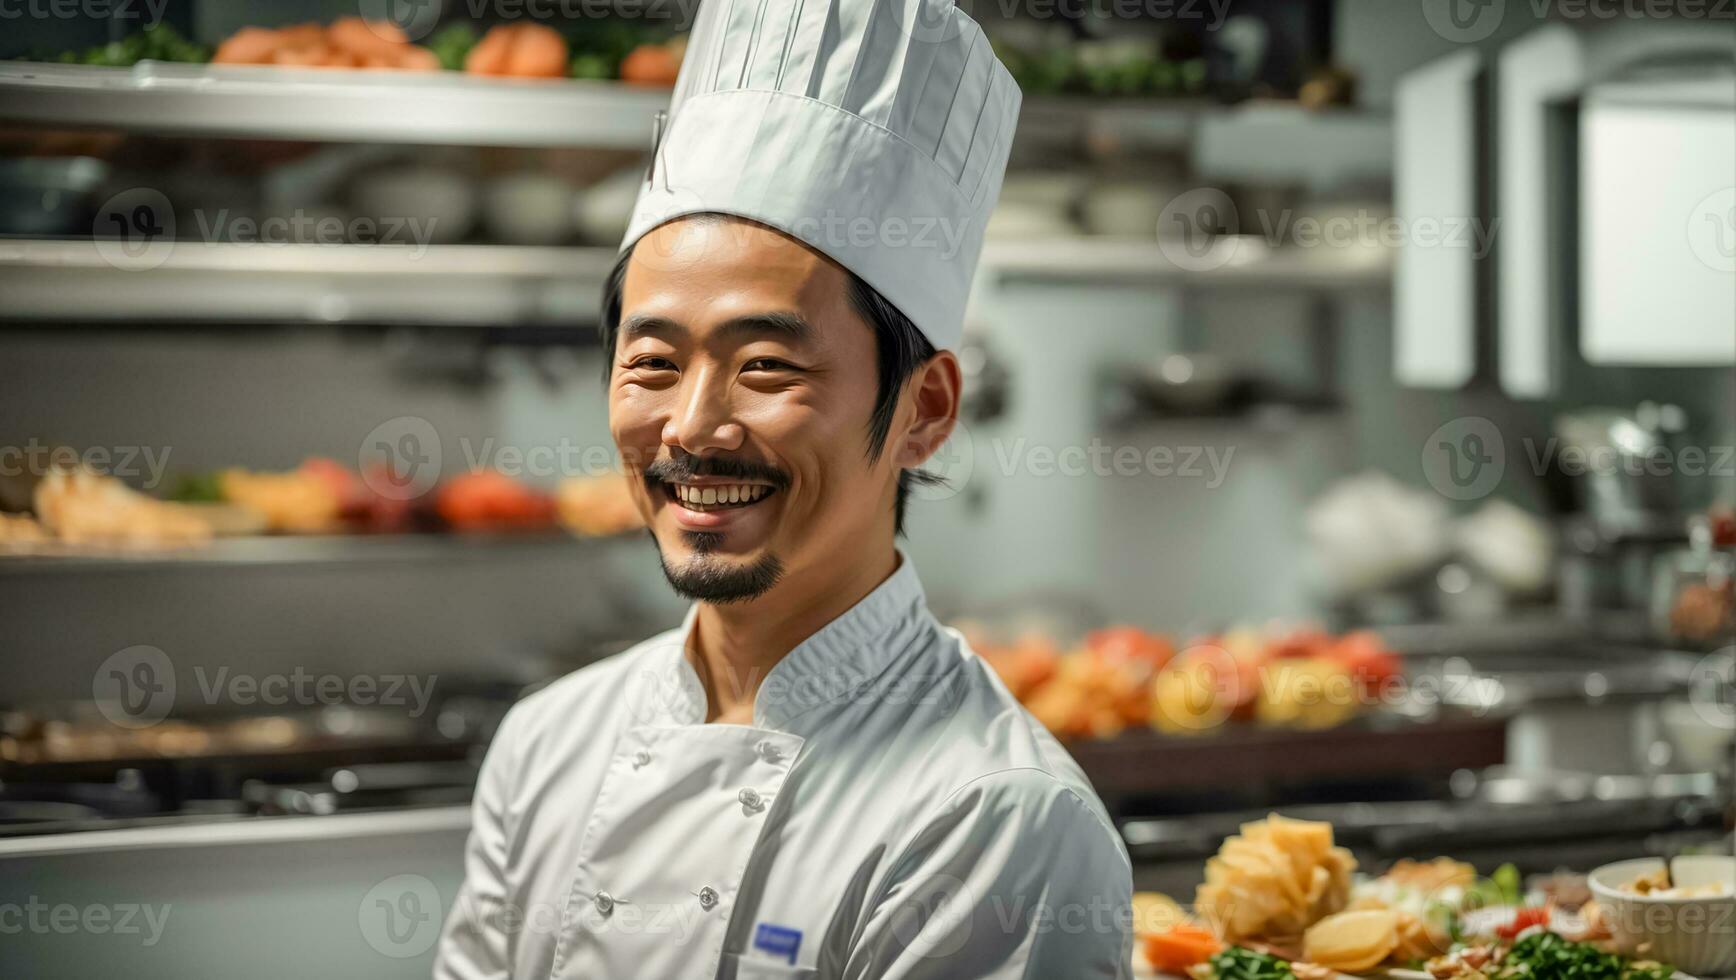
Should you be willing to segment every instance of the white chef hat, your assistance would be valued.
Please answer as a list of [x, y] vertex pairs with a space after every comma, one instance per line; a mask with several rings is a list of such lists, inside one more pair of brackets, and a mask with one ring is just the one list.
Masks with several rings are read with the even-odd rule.
[[624, 252], [657, 225], [689, 213], [716, 212], [752, 219], [806, 242], [860, 277], [911, 319], [937, 349], [956, 347], [987, 218], [999, 194], [1022, 96], [979, 27], [949, 0], [703, 0], [692, 29], [668, 119], [621, 247]]

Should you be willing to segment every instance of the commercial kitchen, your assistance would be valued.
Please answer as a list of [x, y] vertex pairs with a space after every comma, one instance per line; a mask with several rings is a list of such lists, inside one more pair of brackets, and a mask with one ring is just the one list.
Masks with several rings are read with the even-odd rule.
[[[897, 545], [948, 638], [1077, 765], [1132, 867], [1129, 975], [1236, 980], [1736, 977], [1736, 24], [1719, 4], [1321, 0], [1113, 2], [961, 4], [1020, 93], [1007, 165], [962, 308], [957, 423], [911, 492]], [[0, 909], [0, 978], [429, 977], [464, 890], [482, 763], [511, 708], [685, 620], [646, 528], [645, 487], [613, 428], [604, 298], [669, 126], [678, 72], [735, 50], [696, 34], [705, 2], [87, 1], [12, 7], [0, 36]], [[730, 920], [731, 953], [696, 961], [694, 976], [834, 976], [815, 932]], [[575, 916], [632, 904], [551, 871], [574, 905], [523, 910], [514, 935], [566, 941]], [[890, 10], [875, 44], [964, 43], [900, 16], [921, 0], [838, 0], [812, 8]], [[615, 737], [580, 713], [558, 720], [578, 743]], [[696, 909], [730, 911], [736, 893], [695, 887]], [[1040, 976], [974, 967], [967, 956], [940, 976]], [[948, 246], [947, 219], [899, 231]]]

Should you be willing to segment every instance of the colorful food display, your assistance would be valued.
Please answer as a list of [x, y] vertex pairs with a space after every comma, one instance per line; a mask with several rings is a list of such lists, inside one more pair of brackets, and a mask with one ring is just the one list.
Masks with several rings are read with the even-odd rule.
[[1378, 877], [1357, 877], [1355, 858], [1335, 844], [1330, 824], [1271, 815], [1264, 821], [1246, 824], [1207, 862], [1205, 881], [1197, 889], [1192, 916], [1166, 896], [1146, 892], [1135, 896], [1136, 976], [1185, 976], [1194, 980], [1335, 980], [1347, 976], [1379, 976], [1415, 980], [1671, 980], [1674, 967], [1615, 951], [1595, 900], [1570, 909], [1556, 904], [1559, 887], [1544, 889], [1528, 903], [1520, 893], [1517, 872], [1508, 864], [1482, 880], [1472, 866], [1444, 857], [1425, 862], [1403, 860]]
[[325, 27], [313, 22], [275, 29], [247, 26], [221, 43], [211, 59], [213, 64], [272, 65], [299, 67], [374, 68], [425, 71], [440, 70], [440, 61], [430, 49], [411, 44], [400, 28], [388, 21], [366, 21], [359, 17], [345, 17]]
[[548, 531], [560, 526], [580, 538], [621, 534], [643, 526], [626, 479], [617, 473], [563, 479], [552, 494], [490, 469], [463, 473], [427, 489], [408, 486], [381, 463], [362, 473], [329, 458], [311, 457], [290, 471], [261, 471], [235, 467], [212, 472], [181, 474], [164, 500], [136, 491], [119, 479], [85, 467], [54, 467], [32, 477], [24, 498], [29, 513], [0, 513], [0, 554], [37, 555], [100, 553], [115, 549], [160, 550], [203, 545], [218, 537], [250, 535], [390, 534], [412, 532], [503, 532]]
[[1063, 650], [1042, 633], [1027, 633], [1009, 644], [996, 644], [985, 628], [968, 625], [961, 627], [974, 648], [988, 661], [1011, 691], [1052, 732], [1066, 738], [1111, 737], [1131, 727], [1148, 726], [1170, 734], [1206, 734], [1234, 721], [1317, 730], [1344, 723], [1376, 703], [1401, 672], [1400, 659], [1371, 632], [1335, 636], [1313, 629], [1289, 630], [1240, 628], [1178, 646], [1167, 637], [1126, 625], [1090, 632], [1075, 649]]
[[158, 24], [111, 43], [81, 50], [37, 52], [29, 60], [125, 68], [146, 60], [200, 64], [400, 70], [425, 72], [445, 70], [490, 77], [617, 80], [639, 86], [672, 87], [685, 53], [685, 36], [627, 21], [592, 23], [564, 32], [551, 24], [522, 20], [492, 26], [483, 32], [468, 22], [453, 23], [433, 33], [425, 46], [413, 43], [395, 23], [352, 16], [323, 25], [315, 21], [279, 27], [245, 26], [212, 48], [185, 39], [167, 24]]
[[212, 537], [212, 527], [189, 510], [176, 504], [159, 501], [134, 491], [119, 480], [86, 468], [50, 470], [36, 487], [33, 506], [43, 534], [32, 535], [20, 525], [14, 538], [19, 542], [28, 535], [38, 542], [51, 538], [65, 545], [131, 548], [173, 548], [202, 544]]

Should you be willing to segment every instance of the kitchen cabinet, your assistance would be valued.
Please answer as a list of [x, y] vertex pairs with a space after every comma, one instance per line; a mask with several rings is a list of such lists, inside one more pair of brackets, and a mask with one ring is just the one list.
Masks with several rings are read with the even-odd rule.
[[1569, 187], [1557, 176], [1570, 167], [1568, 129], [1572, 104], [1578, 99], [1585, 77], [1583, 42], [1577, 32], [1563, 25], [1550, 25], [1528, 34], [1501, 50], [1497, 67], [1497, 102], [1498, 126], [1496, 206], [1500, 219], [1501, 244], [1497, 252], [1498, 377], [1503, 391], [1516, 398], [1543, 399], [1556, 393], [1564, 344], [1571, 265], [1571, 241], [1567, 236], [1573, 201]]
[[1395, 372], [1401, 383], [1415, 387], [1453, 389], [1466, 385], [1475, 373], [1478, 314], [1479, 250], [1471, 233], [1480, 223], [1478, 157], [1483, 120], [1478, 98], [1485, 65], [1481, 53], [1468, 48], [1431, 63], [1401, 78], [1396, 91], [1395, 212], [1404, 232], [1394, 271]]
[[1587, 93], [1580, 115], [1580, 348], [1587, 362], [1600, 365], [1715, 366], [1736, 364], [1736, 132], [1736, 87], [1727, 71], [1709, 70], [1702, 76], [1598, 84]]

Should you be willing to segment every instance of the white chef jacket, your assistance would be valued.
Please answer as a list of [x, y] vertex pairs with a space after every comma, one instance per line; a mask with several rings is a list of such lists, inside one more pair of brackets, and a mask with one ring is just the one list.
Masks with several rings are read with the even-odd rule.
[[858, 604], [790, 652], [766, 677], [756, 696], [753, 725], [706, 724], [707, 697], [683, 649], [691, 623], [559, 680], [514, 706], [486, 756], [474, 802], [464, 884], [445, 922], [435, 969], [436, 978], [584, 978], [588, 980], [807, 977], [900, 980], [1027, 977], [1048, 980], [1128, 976], [1131, 968], [1130, 864], [1121, 840], [1080, 770], [957, 635], [933, 619], [912, 563], [901, 554], [899, 570]]

